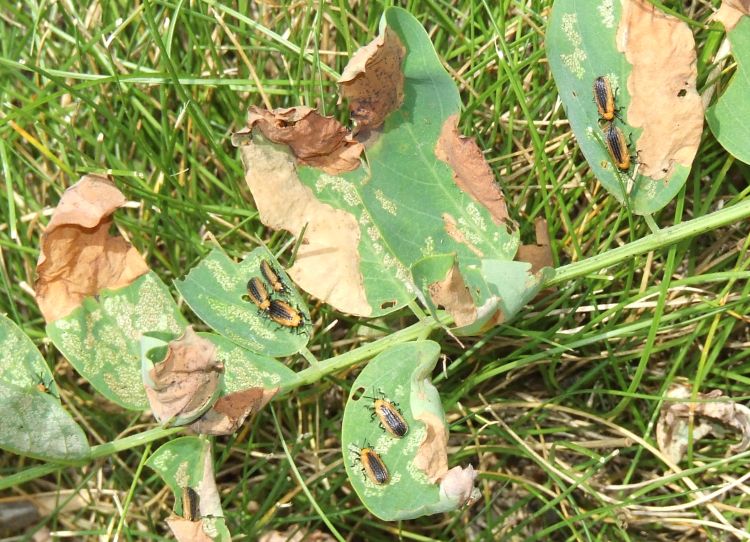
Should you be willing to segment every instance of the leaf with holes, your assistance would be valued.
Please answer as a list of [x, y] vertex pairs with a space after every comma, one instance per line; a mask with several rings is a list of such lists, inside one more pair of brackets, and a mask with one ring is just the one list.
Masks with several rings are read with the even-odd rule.
[[[176, 288], [196, 314], [217, 332], [244, 348], [275, 357], [287, 356], [296, 353], [307, 344], [310, 334], [310, 315], [303, 300], [293, 287], [289, 277], [265, 248], [259, 246], [237, 264], [217, 247], [187, 274], [184, 279], [175, 281]], [[301, 317], [295, 326], [277, 323], [268, 309], [262, 309], [249, 294], [248, 283], [253, 278], [258, 279], [266, 294], [262, 297], [272, 303], [274, 299], [283, 302]], [[274, 280], [268, 281], [261, 269], [261, 263], [265, 260], [271, 267], [271, 272], [278, 276], [278, 282]], [[277, 283], [279, 291], [274, 290], [272, 282]]]
[[4, 357], [0, 372], [0, 422], [0, 448], [22, 455], [48, 461], [71, 462], [85, 458], [91, 453], [84, 432], [61, 405], [58, 390], [47, 365], [31, 340], [7, 317], [0, 315], [0, 349]]
[[[589, 165], [601, 183], [617, 200], [627, 204], [635, 214], [651, 214], [665, 206], [684, 185], [700, 141], [703, 123], [703, 111], [701, 99], [696, 90], [696, 55], [693, 37], [687, 25], [663, 13], [645, 0], [627, 0], [594, 4], [575, 0], [555, 0], [546, 35], [549, 63], [573, 132]], [[615, 99], [616, 114], [609, 123], [602, 121], [594, 99], [593, 84], [599, 76], [608, 82]], [[616, 160], [608, 151], [609, 146], [620, 150]]]
[[382, 315], [403, 306], [417, 295], [431, 305], [446, 307], [461, 333], [473, 333], [509, 319], [536, 291], [543, 276], [531, 273], [529, 264], [518, 264], [525, 272], [501, 279], [484, 275], [485, 262], [513, 260], [519, 245], [519, 233], [508, 215], [504, 198], [490, 168], [475, 141], [460, 136], [457, 127], [461, 104], [457, 86], [445, 71], [422, 25], [404, 9], [388, 8], [382, 17], [379, 36], [353, 56], [339, 81], [357, 127], [354, 132], [308, 108], [300, 107], [268, 111], [255, 107], [250, 109], [247, 129], [235, 134], [234, 141], [240, 147], [248, 184], [264, 225], [304, 237], [289, 274], [301, 288], [345, 313], [370, 317]]
[[[448, 469], [447, 447], [448, 432], [438, 392], [429, 381], [440, 353], [440, 345], [431, 341], [420, 341], [392, 347], [374, 358], [356, 379], [345, 408], [342, 430], [342, 449], [345, 467], [352, 485], [366, 507], [379, 518], [390, 521], [413, 518], [453, 510], [463, 505], [473, 493], [474, 472], [472, 467]], [[383, 465], [382, 471], [368, 462], [376, 453]]]

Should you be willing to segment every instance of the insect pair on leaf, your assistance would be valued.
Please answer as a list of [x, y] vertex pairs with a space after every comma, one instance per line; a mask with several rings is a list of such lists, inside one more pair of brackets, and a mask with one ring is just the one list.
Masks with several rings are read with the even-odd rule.
[[[371, 420], [378, 416], [382, 428], [394, 437], [401, 438], [405, 436], [408, 431], [408, 425], [396, 403], [387, 400], [382, 393], [380, 398], [364, 396], [373, 402], [367, 408], [372, 410]], [[367, 477], [376, 485], [384, 485], [389, 481], [390, 477], [386, 466], [382, 459], [375, 450], [366, 443], [364, 447], [358, 448], [351, 444], [349, 450], [357, 455], [354, 461], [359, 463]]]
[[[305, 318], [302, 312], [286, 301], [272, 298], [264, 282], [260, 277], [254, 276], [247, 282], [247, 298], [252, 302], [275, 323], [283, 327], [301, 331], [305, 323]], [[289, 290], [276, 271], [268, 261], [264, 259], [260, 263], [260, 269], [261, 273], [273, 292], [280, 295], [287, 294]]]
[[616, 117], [621, 120], [615, 102], [615, 96], [613, 92], [608, 78], [604, 76], [599, 76], [594, 80], [593, 88], [594, 100], [596, 104], [600, 119], [606, 122], [603, 129], [605, 144], [612, 159], [616, 167], [622, 171], [629, 171], [632, 159], [629, 150], [629, 145], [622, 131], [616, 126], [614, 121]]

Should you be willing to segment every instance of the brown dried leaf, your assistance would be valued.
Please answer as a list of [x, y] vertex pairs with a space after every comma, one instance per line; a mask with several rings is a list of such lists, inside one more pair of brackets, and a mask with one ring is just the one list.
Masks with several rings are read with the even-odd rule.
[[750, 15], [750, 0], [723, 0], [720, 9], [713, 15], [712, 19], [721, 22], [727, 31], [729, 31], [733, 29], [739, 21], [742, 16]]
[[165, 520], [178, 542], [213, 542], [214, 540], [204, 530], [204, 520], [193, 521], [177, 516], [171, 516]]
[[212, 407], [189, 427], [198, 433], [212, 435], [227, 435], [235, 432], [244, 422], [248, 416], [257, 412], [266, 405], [277, 392], [279, 388], [269, 390], [262, 388], [249, 388], [220, 397]]
[[544, 267], [553, 267], [554, 263], [553, 261], [546, 219], [538, 218], [535, 222], [535, 228], [536, 244], [532, 245], [521, 245], [516, 255], [516, 260], [531, 263], [531, 273], [535, 274]]
[[447, 448], [448, 438], [448, 433], [445, 424], [436, 416], [427, 410], [415, 415], [415, 419], [425, 424], [426, 432], [424, 439], [420, 444], [414, 459], [413, 463], [415, 467], [423, 471], [427, 476], [431, 483], [437, 482], [448, 470]]
[[398, 36], [390, 27], [386, 27], [384, 32], [367, 45], [359, 49], [351, 58], [339, 80], [342, 96], [348, 100], [352, 118], [356, 123], [358, 131], [366, 128], [371, 130], [380, 127], [389, 113], [400, 108], [403, 98], [404, 75], [401, 67], [406, 51]]
[[435, 154], [438, 159], [448, 164], [453, 171], [453, 177], [456, 184], [462, 191], [468, 194], [476, 201], [487, 208], [496, 224], [509, 223], [509, 217], [503, 194], [495, 180], [495, 177], [481, 150], [476, 143], [474, 139], [461, 136], [457, 131], [458, 115], [451, 115], [444, 123], [435, 148]]
[[109, 230], [112, 224], [111, 214], [126, 201], [123, 195], [108, 178], [96, 175], [86, 175], [65, 191], [42, 237], [40, 255], [37, 265], [38, 278], [35, 287], [37, 302], [46, 321], [51, 322], [67, 315], [80, 305], [85, 297], [97, 295], [103, 288], [115, 289], [129, 285], [138, 277], [149, 271], [147, 264], [137, 251], [123, 238], [109, 236]]
[[632, 68], [626, 85], [632, 99], [627, 112], [627, 123], [636, 128], [644, 128], [637, 142], [639, 173], [654, 179], [662, 179], [670, 175], [675, 163], [689, 168], [699, 145], [702, 132], [704, 111], [701, 98], [696, 89], [697, 63], [694, 39], [688, 26], [674, 17], [667, 16], [646, 0], [624, 0], [621, 20], [617, 34], [618, 49], [624, 53]]
[[270, 111], [251, 105], [248, 115], [248, 128], [235, 135], [235, 139], [241, 139], [256, 128], [268, 139], [274, 143], [287, 144], [300, 164], [319, 168], [330, 174], [336, 174], [357, 169], [360, 165], [360, 156], [364, 148], [362, 144], [354, 141], [350, 132], [334, 118], [321, 116], [314, 109], [302, 106]]
[[691, 386], [679, 383], [672, 386], [667, 393], [668, 400], [663, 404], [656, 430], [656, 438], [660, 450], [676, 464], [681, 460], [688, 446], [691, 413], [693, 418], [692, 438], [693, 444], [708, 434], [721, 434], [721, 424], [734, 428], [741, 433], [742, 438], [739, 443], [730, 447], [731, 453], [738, 453], [750, 448], [750, 408], [734, 402], [728, 398], [721, 399], [722, 391], [714, 390], [706, 394], [697, 393], [696, 402], [691, 402]]
[[460, 327], [468, 325], [474, 322], [477, 317], [477, 309], [460, 272], [457, 265], [454, 265], [443, 280], [430, 284], [428, 288], [432, 301], [437, 305], [444, 307], [451, 314], [456, 326]]
[[440, 480], [440, 492], [448, 498], [457, 501], [461, 505], [467, 502], [471, 498], [474, 493], [474, 484], [477, 474], [472, 465], [469, 465], [465, 468], [457, 466], [444, 473]]
[[163, 361], [154, 365], [149, 374], [155, 386], [146, 386], [146, 392], [152, 409], [157, 420], [164, 422], [179, 416], [186, 418], [196, 414], [204, 408], [214, 395], [220, 382], [220, 378], [223, 371], [223, 364], [216, 359], [216, 348], [213, 343], [200, 337], [193, 331], [192, 326], [188, 326], [183, 336], [169, 343], [167, 355]]
[[296, 284], [309, 293], [344, 312], [359, 316], [368, 316], [372, 311], [365, 294], [361, 272], [359, 251], [360, 231], [356, 218], [347, 212], [332, 207], [319, 201], [310, 189], [302, 184], [297, 175], [293, 158], [288, 153], [270, 146], [250, 143], [240, 147], [242, 159], [246, 169], [246, 181], [253, 194], [262, 223], [273, 229], [283, 229], [298, 237], [304, 229], [305, 233], [293, 267], [287, 271]]

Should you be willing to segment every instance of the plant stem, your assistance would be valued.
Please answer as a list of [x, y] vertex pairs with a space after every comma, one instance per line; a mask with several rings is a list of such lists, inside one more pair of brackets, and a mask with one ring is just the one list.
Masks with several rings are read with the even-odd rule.
[[377, 340], [345, 353], [320, 362], [299, 372], [296, 379], [282, 386], [275, 398], [278, 399], [293, 390], [302, 386], [316, 382], [326, 376], [342, 370], [371, 358], [381, 352], [394, 345], [420, 338], [424, 338], [433, 330], [447, 323], [448, 316], [440, 312], [443, 321], [439, 322], [432, 317], [427, 317], [408, 327]]
[[722, 226], [750, 217], [750, 200], [745, 200], [739, 203], [692, 220], [681, 223], [661, 230], [628, 244], [591, 257], [584, 260], [557, 268], [553, 277], [545, 282], [543, 288], [563, 283], [601, 270], [624, 261], [636, 255], [662, 248]]
[[653, 215], [649, 214], [648, 215], [644, 215], [644, 219], [648, 226], [651, 230], [653, 233], [657, 233], [661, 229], [656, 223], [653, 217]]
[[174, 434], [183, 431], [182, 427], [164, 428], [158, 427], [147, 431], [93, 447], [89, 456], [77, 462], [65, 463], [49, 463], [33, 467], [4, 478], [0, 479], [0, 490], [6, 489], [52, 473], [65, 468], [83, 466], [89, 464], [94, 460], [114, 454], [124, 450], [137, 447]]
[[299, 354], [303, 356], [309, 364], [311, 366], [317, 366], [319, 363], [317, 359], [308, 348], [304, 347], [300, 350]]

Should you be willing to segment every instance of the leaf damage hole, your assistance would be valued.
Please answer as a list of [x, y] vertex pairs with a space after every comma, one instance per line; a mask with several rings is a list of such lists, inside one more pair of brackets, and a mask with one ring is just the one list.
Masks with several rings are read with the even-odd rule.
[[381, 304], [381, 309], [387, 309], [392, 307], [396, 305], [398, 301], [394, 300], [390, 300], [382, 303]]
[[682, 97], [686, 96], [687, 92], [687, 90], [686, 89], [682, 89], [678, 91], [677, 95], [678, 97]]
[[513, 220], [509, 218], [505, 218], [503, 221], [503, 225], [505, 226], [506, 231], [508, 235], [513, 235], [517, 229], [517, 225]]
[[360, 386], [355, 391], [352, 395], [351, 399], [354, 401], [357, 401], [363, 397], [365, 392], [366, 391], [364, 387]]

